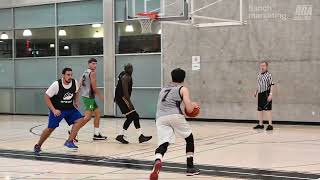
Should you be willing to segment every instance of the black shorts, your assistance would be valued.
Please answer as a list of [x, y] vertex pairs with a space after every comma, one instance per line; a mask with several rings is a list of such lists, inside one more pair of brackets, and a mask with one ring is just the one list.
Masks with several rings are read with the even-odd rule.
[[122, 113], [123, 114], [125, 115], [130, 114], [130, 113], [135, 111], [133, 107], [133, 110], [130, 111], [129, 108], [129, 102], [124, 98], [115, 98], [115, 101], [116, 103], [120, 109]]
[[256, 110], [261, 111], [268, 111], [272, 110], [272, 101], [268, 102], [268, 98], [270, 91], [270, 90], [263, 92], [258, 94], [258, 109]]

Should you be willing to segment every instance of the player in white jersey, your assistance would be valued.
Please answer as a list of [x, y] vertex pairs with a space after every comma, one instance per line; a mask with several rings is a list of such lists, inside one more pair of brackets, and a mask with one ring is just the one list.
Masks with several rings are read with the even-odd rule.
[[155, 152], [155, 162], [154, 167], [150, 175], [150, 180], [157, 180], [160, 171], [162, 167], [162, 159], [167, 150], [169, 144], [175, 143], [175, 133], [184, 138], [186, 142], [187, 174], [189, 176], [197, 175], [201, 172], [193, 165], [194, 145], [194, 140], [191, 128], [186, 120], [180, 107], [181, 103], [183, 102], [187, 111], [192, 112], [194, 108], [198, 108], [200, 106], [198, 104], [190, 100], [189, 92], [188, 88], [183, 86], [183, 84], [186, 74], [184, 70], [178, 68], [171, 71], [172, 82], [160, 91], [159, 96], [157, 107], [156, 123], [158, 138], [158, 147]]

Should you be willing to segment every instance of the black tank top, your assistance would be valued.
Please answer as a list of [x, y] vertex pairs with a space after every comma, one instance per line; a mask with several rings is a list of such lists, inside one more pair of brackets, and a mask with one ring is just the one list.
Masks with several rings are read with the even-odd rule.
[[63, 87], [62, 80], [61, 78], [59, 81], [58, 79], [59, 89], [58, 94], [50, 98], [51, 101], [55, 109], [62, 110], [66, 110], [73, 109], [74, 107], [74, 100], [76, 92], [76, 83], [74, 79], [72, 79], [72, 84], [70, 88], [68, 89], [66, 89]]
[[[120, 98], [124, 97], [124, 95], [122, 83], [122, 79], [125, 74], [124, 70], [123, 72], [120, 73], [118, 77], [118, 81], [115, 92], [115, 98]], [[129, 82], [128, 86], [129, 96], [131, 96], [133, 83], [132, 78], [131, 79]]]

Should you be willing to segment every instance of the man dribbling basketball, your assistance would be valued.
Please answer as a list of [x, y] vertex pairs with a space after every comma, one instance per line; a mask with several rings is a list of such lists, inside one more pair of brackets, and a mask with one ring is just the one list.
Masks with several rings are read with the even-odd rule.
[[169, 144], [175, 143], [175, 132], [179, 135], [185, 139], [186, 143], [187, 171], [188, 176], [198, 175], [201, 172], [193, 165], [194, 145], [194, 140], [191, 128], [187, 122], [180, 108], [181, 102], [183, 102], [187, 111], [192, 112], [194, 108], [199, 108], [198, 104], [194, 102], [191, 102], [188, 88], [184, 87], [182, 84], [184, 81], [186, 74], [184, 70], [178, 68], [171, 71], [172, 82], [167, 86], [160, 91], [157, 107], [156, 123], [158, 136], [158, 143], [159, 147], [155, 150], [155, 162], [154, 167], [150, 175], [150, 180], [158, 180], [158, 175], [162, 167], [162, 159], [167, 150]]

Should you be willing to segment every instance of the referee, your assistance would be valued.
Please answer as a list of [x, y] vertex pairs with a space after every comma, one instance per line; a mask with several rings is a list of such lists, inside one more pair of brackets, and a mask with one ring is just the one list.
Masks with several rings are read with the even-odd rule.
[[268, 131], [273, 130], [272, 121], [272, 95], [274, 83], [273, 82], [272, 76], [270, 72], [268, 72], [268, 62], [264, 61], [260, 63], [260, 73], [258, 74], [257, 83], [257, 88], [254, 94], [254, 98], [258, 96], [258, 114], [259, 124], [253, 128], [256, 129], [264, 129], [263, 120], [263, 111], [265, 111], [268, 117], [268, 120], [269, 124], [266, 129]]

